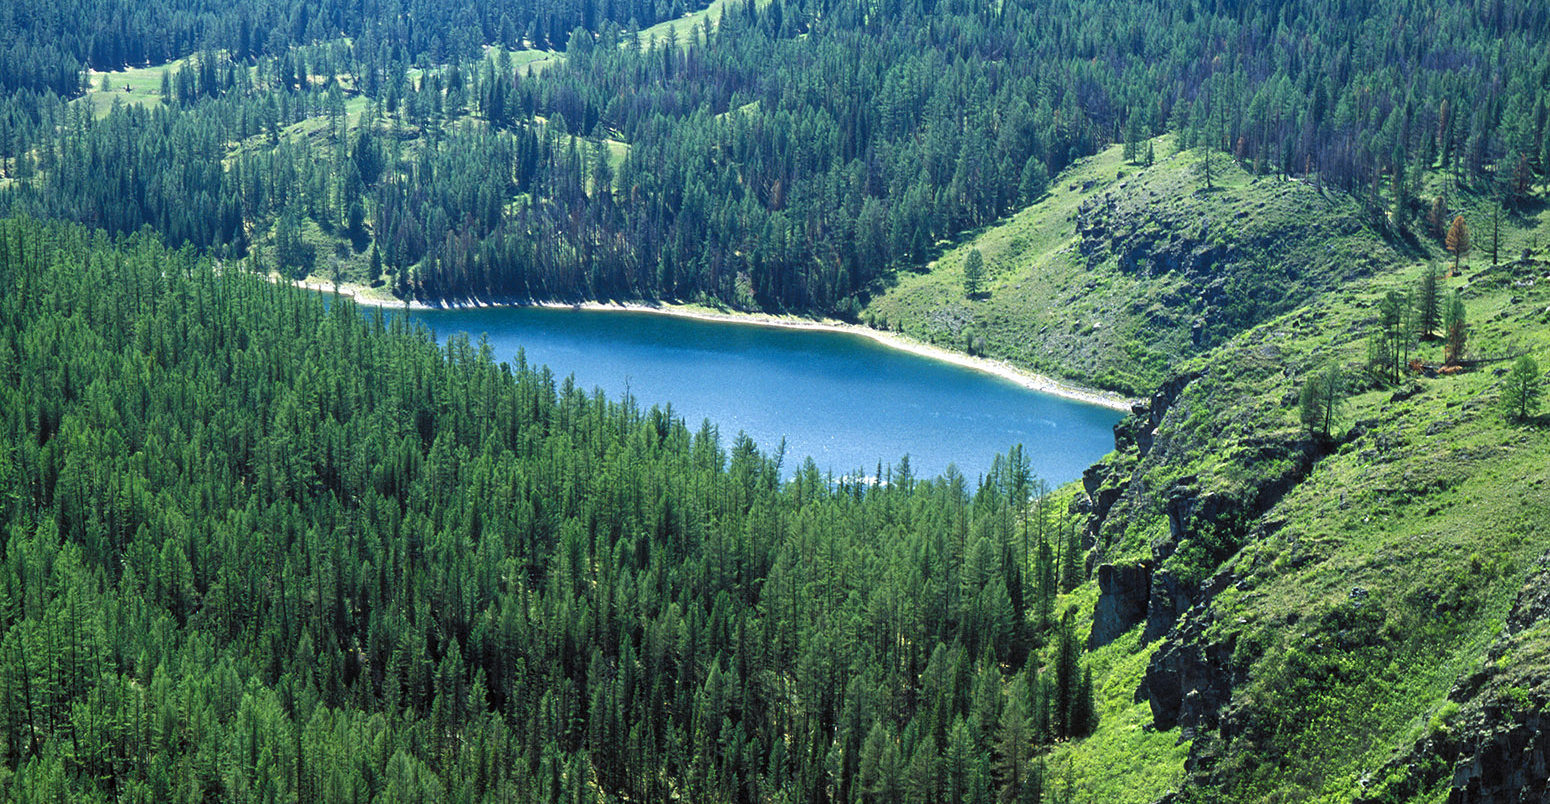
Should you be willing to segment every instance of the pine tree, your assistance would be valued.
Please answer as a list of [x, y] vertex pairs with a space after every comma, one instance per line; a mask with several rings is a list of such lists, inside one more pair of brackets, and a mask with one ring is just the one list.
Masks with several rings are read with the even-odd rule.
[[1379, 303], [1379, 316], [1375, 330], [1369, 337], [1368, 370], [1383, 381], [1395, 383], [1399, 382], [1404, 366], [1404, 346], [1408, 342], [1409, 332], [1406, 315], [1408, 303], [1403, 295], [1391, 289]]
[[1446, 336], [1445, 359], [1447, 363], [1452, 364], [1462, 359], [1467, 345], [1467, 332], [1466, 309], [1460, 293], [1455, 292], [1448, 303], [1444, 317], [1444, 325]]
[[1391, 188], [1392, 204], [1390, 212], [1390, 216], [1394, 225], [1402, 229], [1408, 226], [1410, 205], [1409, 206], [1405, 178], [1406, 173], [1403, 161], [1396, 161], [1392, 176]]
[[1029, 669], [1026, 665], [1007, 690], [1007, 702], [1003, 708], [996, 738], [997, 759], [995, 769], [999, 781], [998, 800], [1001, 804], [1014, 804], [1026, 800], [1027, 790], [1031, 783], [1032, 755], [1034, 743], [1028, 706], [1031, 696], [1029, 689]]
[[315, 254], [314, 248], [303, 239], [301, 217], [298, 211], [298, 205], [293, 204], [286, 207], [277, 221], [275, 227], [275, 257], [279, 268], [287, 274], [298, 278], [306, 276], [311, 271]]
[[1082, 676], [1075, 693], [1075, 698], [1072, 709], [1072, 737], [1084, 737], [1090, 734], [1095, 722], [1094, 694], [1092, 672], [1090, 667], [1084, 667]]
[[939, 758], [934, 738], [928, 736], [919, 740], [905, 770], [904, 787], [905, 801], [909, 804], [929, 804], [941, 799], [941, 787], [939, 777]]
[[1302, 423], [1312, 436], [1326, 438], [1331, 435], [1333, 424], [1343, 402], [1344, 382], [1339, 365], [1333, 363], [1322, 370], [1311, 374], [1305, 381], [1299, 395], [1299, 415]]
[[1428, 228], [1434, 237], [1443, 237], [1444, 229], [1446, 210], [1444, 197], [1438, 194], [1434, 199], [1426, 218]]
[[963, 284], [965, 295], [972, 299], [980, 294], [984, 275], [984, 264], [982, 252], [977, 248], [973, 248], [965, 259], [963, 269]]
[[1525, 421], [1537, 416], [1543, 392], [1543, 383], [1537, 362], [1530, 356], [1525, 355], [1518, 358], [1506, 377], [1501, 394], [1501, 398], [1504, 411], [1510, 420]]
[[1420, 278], [1415, 297], [1415, 319], [1417, 327], [1417, 337], [1423, 341], [1431, 340], [1437, 330], [1441, 313], [1441, 300], [1437, 272], [1434, 266], [1428, 265]]
[[1025, 163], [1021, 173], [1019, 185], [1019, 194], [1024, 204], [1032, 203], [1042, 196], [1047, 190], [1049, 179], [1048, 169], [1044, 161], [1035, 155], [1028, 158]]
[[1074, 717], [1078, 703], [1080, 681], [1081, 683], [1079, 660], [1081, 649], [1075, 629], [1074, 609], [1067, 609], [1062, 616], [1056, 648], [1055, 665], [1055, 687], [1053, 705], [1053, 727], [1057, 738], [1065, 739], [1076, 736], [1076, 724]]
[[1062, 548], [1059, 572], [1060, 589], [1064, 592], [1072, 591], [1083, 582], [1086, 572], [1083, 562], [1084, 558], [1081, 541], [1081, 533], [1074, 521], [1068, 521], [1065, 531], [1065, 543]]
[[1493, 267], [1499, 264], [1501, 240], [1501, 227], [1502, 207], [1500, 203], [1493, 204], [1491, 221], [1492, 225], [1491, 237], [1488, 246], [1488, 250]]

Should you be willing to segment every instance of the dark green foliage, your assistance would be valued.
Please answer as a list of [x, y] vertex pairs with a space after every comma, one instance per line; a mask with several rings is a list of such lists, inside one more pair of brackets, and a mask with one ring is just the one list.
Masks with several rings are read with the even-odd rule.
[[1048, 168], [1043, 160], [1033, 155], [1026, 162], [1020, 176], [1019, 183], [1019, 196], [1023, 203], [1031, 203], [1041, 197], [1047, 190], [1049, 182]]
[[1442, 301], [1437, 270], [1434, 265], [1428, 264], [1419, 280], [1413, 297], [1415, 301], [1414, 319], [1417, 327], [1416, 335], [1420, 340], [1425, 341], [1433, 339], [1440, 324]]
[[1491, 207], [1491, 233], [1487, 245], [1487, 252], [1491, 258], [1492, 267], [1499, 264], [1501, 253], [1501, 227], [1503, 212], [1501, 203], [1494, 203]]
[[274, 249], [276, 262], [281, 269], [294, 276], [302, 277], [311, 272], [315, 255], [315, 249], [303, 240], [300, 216], [293, 205], [287, 208], [280, 216], [276, 225]]
[[1094, 724], [1092, 681], [1090, 671], [1080, 666], [1081, 640], [1077, 634], [1073, 610], [1067, 610], [1063, 617], [1057, 634], [1053, 664], [1054, 680], [1052, 711], [1052, 727], [1056, 738], [1072, 739], [1087, 736]]
[[1532, 357], [1525, 355], [1517, 359], [1504, 381], [1501, 393], [1502, 407], [1511, 420], [1524, 421], [1537, 416], [1544, 389], [1544, 380], [1540, 374], [1538, 364]]
[[963, 269], [963, 284], [964, 292], [967, 297], [972, 298], [980, 294], [984, 277], [984, 263], [983, 256], [979, 249], [972, 249], [965, 259]]
[[1460, 292], [1455, 291], [1447, 305], [1444, 317], [1444, 326], [1446, 334], [1446, 343], [1445, 358], [1448, 363], [1455, 363], [1463, 358], [1467, 347], [1468, 331], [1467, 312]]
[[576, 26], [648, 25], [692, 9], [679, 5], [628, 0], [605, 4], [560, 3], [553, 0], [498, 0], [467, 6], [432, 0], [409, 0], [391, 5], [340, 0], [250, 0], [239, 5], [209, 0], [144, 0], [125, 7], [97, 0], [15, 0], [0, 23], [0, 92], [24, 89], [70, 95], [77, 91], [80, 69], [88, 65], [99, 70], [171, 61], [199, 47], [225, 51], [242, 62], [264, 55], [282, 57], [284, 83], [291, 88], [301, 83], [302, 71], [291, 57], [291, 48], [343, 36], [356, 40], [364, 52], [403, 60], [441, 62], [474, 56], [486, 42], [518, 48], [525, 37], [535, 47], [564, 50]]
[[[1405, 0], [1380, 0], [1358, 13], [1333, 0], [1305, 0], [1243, 11], [1155, 2], [973, 5], [904, 3], [885, 12], [852, 0], [727, 4], [713, 24], [649, 47], [633, 29], [687, 10], [674, 5], [497, 2], [468, 9], [429, 0], [389, 7], [291, 0], [172, 7], [158, 0], [109, 14], [100, 0], [26, 1], [0, 27], [0, 162], [26, 182], [0, 194], [0, 206], [77, 219], [120, 235], [150, 224], [171, 241], [240, 255], [294, 201], [324, 228], [348, 228], [357, 180], [367, 228], [390, 268], [414, 270], [398, 290], [442, 299], [472, 296], [711, 298], [731, 304], [845, 313], [894, 269], [931, 259], [943, 239], [990, 222], [1041, 195], [1051, 175], [1116, 139], [1137, 159], [1141, 139], [1170, 128], [1200, 152], [1212, 186], [1224, 151], [1258, 174], [1304, 175], [1347, 192], [1373, 193], [1390, 174], [1402, 226], [1406, 183], [1438, 167], [1475, 180], [1501, 176], [1525, 191], [1547, 178], [1542, 103], [1550, 20], [1535, 2], [1509, 0], [1484, 13], [1462, 0], [1429, 6], [1424, 25]], [[166, 107], [133, 105], [93, 122], [90, 104], [61, 104], [79, 91], [77, 67], [158, 64], [191, 55], [168, 75]], [[536, 74], [481, 55], [485, 43], [568, 51]], [[346, 97], [365, 96], [366, 113], [346, 124], [341, 110]], [[328, 137], [298, 136], [294, 125], [326, 120]], [[604, 144], [620, 164], [594, 159]], [[1318, 31], [1310, 41], [1286, 32]]]
[[1406, 359], [1411, 337], [1410, 328], [1408, 324], [1410, 306], [1406, 298], [1397, 291], [1389, 291], [1379, 303], [1378, 310], [1379, 314], [1368, 340], [1368, 370], [1377, 378], [1388, 383], [1398, 383], [1406, 368]]
[[1299, 418], [1311, 435], [1326, 438], [1330, 437], [1335, 420], [1343, 404], [1345, 392], [1345, 381], [1339, 364], [1331, 364], [1322, 369], [1309, 375], [1305, 380], [1299, 393]]
[[[1053, 540], [1077, 525], [1055, 515], [1018, 451], [996, 463], [976, 489], [960, 475], [918, 480], [902, 461], [879, 486], [834, 481], [808, 462], [795, 474], [741, 436], [726, 443], [708, 422], [693, 432], [670, 411], [612, 402], [524, 364], [495, 364], [487, 346], [455, 338], [440, 346], [399, 319], [261, 280], [234, 263], [216, 266], [141, 235], [116, 245], [68, 226], [0, 220], [0, 228], [0, 506], [0, 794], [57, 800], [134, 799], [628, 800], [981, 800], [1037, 797], [1036, 751], [1085, 728], [1079, 641], [1070, 615], [1052, 635], [1027, 616], [1052, 606]], [[1044, 642], [1057, 682], [1049, 695], [1038, 671]]]

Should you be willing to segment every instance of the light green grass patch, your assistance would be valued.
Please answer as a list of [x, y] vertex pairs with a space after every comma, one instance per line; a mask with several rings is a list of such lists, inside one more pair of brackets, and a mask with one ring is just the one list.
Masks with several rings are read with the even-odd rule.
[[[163, 73], [173, 74], [184, 65], [189, 63], [192, 57], [185, 57], [161, 65], [110, 71], [87, 70], [86, 75], [87, 92], [74, 102], [88, 104], [96, 117], [105, 117], [116, 104], [140, 106], [149, 106], [162, 103], [161, 85]], [[110, 89], [102, 90], [103, 77], [108, 79]]]
[[1139, 627], [1108, 645], [1087, 655], [1086, 660], [1094, 675], [1094, 701], [1100, 719], [1094, 733], [1083, 740], [1056, 745], [1047, 759], [1048, 777], [1046, 789], [1060, 796], [1068, 775], [1076, 781], [1075, 795], [1067, 800], [1116, 804], [1149, 804], [1181, 784], [1190, 743], [1180, 741], [1178, 731], [1160, 732], [1150, 728], [1151, 712], [1148, 703], [1133, 701], [1157, 643], [1141, 647]]

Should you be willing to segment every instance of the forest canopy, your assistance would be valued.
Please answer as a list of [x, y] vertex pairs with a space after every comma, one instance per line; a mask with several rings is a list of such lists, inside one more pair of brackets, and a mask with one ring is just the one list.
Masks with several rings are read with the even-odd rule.
[[441, 346], [399, 318], [227, 269], [144, 234], [116, 242], [74, 226], [8, 219], [0, 223], [0, 397], [0, 795], [46, 800], [579, 800], [595, 791], [636, 800], [966, 800], [1038, 794], [1037, 747], [1088, 732], [1095, 714], [1075, 623], [1055, 600], [1080, 580], [1078, 530], [1015, 449], [975, 485], [958, 473], [917, 480], [902, 461], [879, 484], [841, 483], [807, 462], [795, 471], [742, 436], [724, 440], [709, 422], [692, 431], [670, 411], [607, 399], [517, 361], [496, 364], [486, 346], [454, 337]]
[[154, 93], [83, 92], [80, 81], [17, 77], [0, 107], [0, 207], [71, 219], [123, 235], [150, 224], [171, 242], [238, 256], [256, 249], [289, 273], [345, 273], [411, 297], [664, 298], [852, 315], [876, 281], [930, 259], [942, 243], [1028, 204], [1069, 163], [1119, 141], [1139, 156], [1148, 137], [1175, 131], [1180, 145], [1227, 153], [1255, 173], [1302, 177], [1352, 193], [1401, 235], [1423, 225], [1423, 176], [1439, 171], [1519, 202], [1550, 177], [1545, 90], [1550, 77], [1550, 8], [1532, 0], [1292, 0], [1275, 4], [1206, 2], [858, 2], [854, 0], [729, 1], [686, 25], [645, 37], [643, 27], [689, 10], [675, 6], [481, 4], [478, 12], [431, 2], [366, 6], [364, 16], [299, 1], [176, 14], [154, 3], [124, 9], [126, 21], [123, 34], [53, 36], [70, 19], [117, 19], [94, 8], [0, 17], [0, 58], [46, 67], [59, 59], [103, 69], [173, 60]]

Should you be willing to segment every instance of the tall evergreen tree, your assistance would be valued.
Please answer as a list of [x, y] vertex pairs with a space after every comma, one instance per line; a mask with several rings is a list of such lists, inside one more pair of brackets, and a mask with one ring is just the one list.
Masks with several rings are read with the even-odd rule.
[[1518, 358], [1504, 380], [1501, 395], [1503, 409], [1509, 419], [1517, 421], [1525, 421], [1537, 416], [1544, 389], [1544, 381], [1540, 373], [1537, 362], [1530, 356], [1525, 355]]

